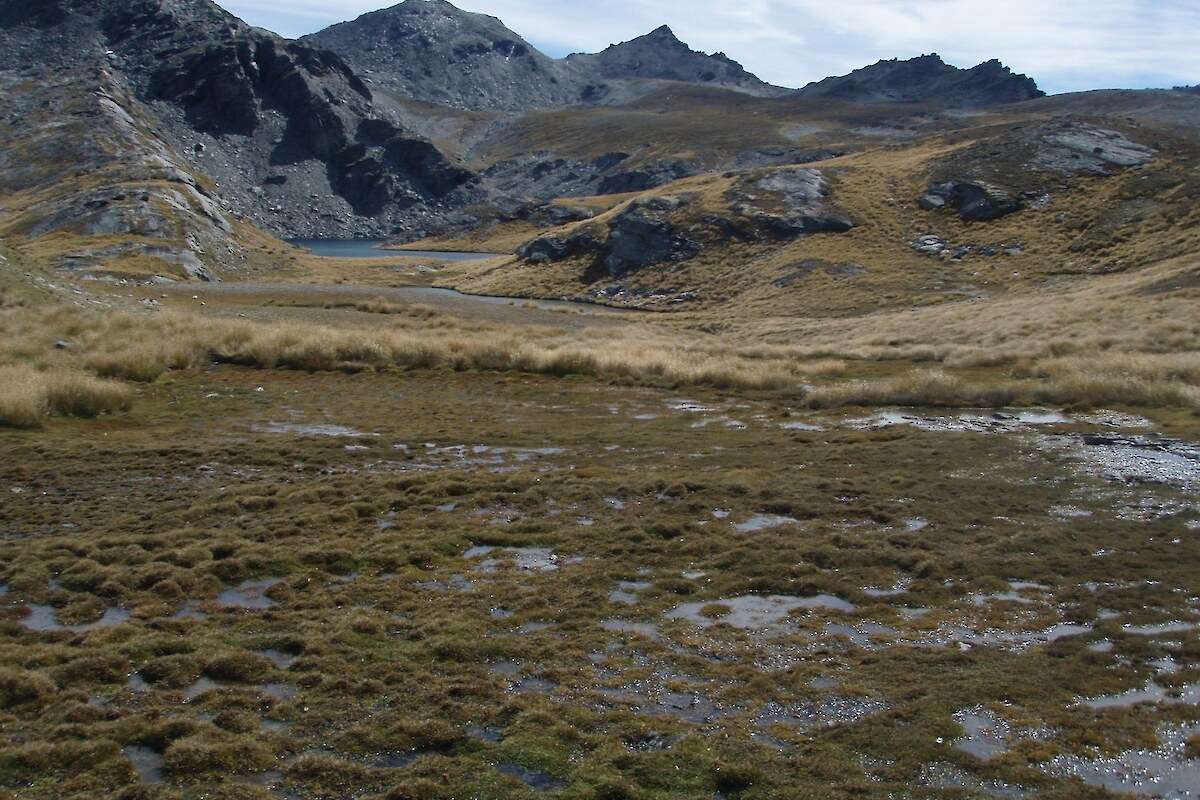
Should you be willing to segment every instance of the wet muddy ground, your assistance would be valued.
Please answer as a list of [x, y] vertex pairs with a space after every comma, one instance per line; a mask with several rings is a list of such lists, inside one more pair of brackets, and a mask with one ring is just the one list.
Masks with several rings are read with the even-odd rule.
[[1200, 791], [1200, 454], [1195, 443], [1158, 436], [1148, 421], [1109, 412], [806, 412], [781, 396], [656, 389], [514, 375], [429, 372], [348, 375], [216, 368], [175, 374], [147, 388], [129, 415], [88, 422], [54, 420], [43, 433], [0, 433], [0, 796], [27, 798], [804, 797], [1195, 797]]

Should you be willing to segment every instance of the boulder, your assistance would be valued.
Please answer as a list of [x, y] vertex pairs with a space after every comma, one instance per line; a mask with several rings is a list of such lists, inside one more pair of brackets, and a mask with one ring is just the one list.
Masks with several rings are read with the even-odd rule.
[[1022, 198], [994, 185], [975, 181], [951, 181], [934, 184], [919, 201], [921, 207], [929, 211], [940, 209], [948, 205], [956, 209], [962, 219], [968, 221], [991, 221], [1021, 210], [1025, 204]]
[[930, 211], [935, 211], [940, 210], [946, 206], [947, 198], [941, 195], [930, 192], [921, 197], [918, 204], [923, 210]]
[[584, 230], [565, 238], [553, 234], [536, 239], [519, 247], [516, 251], [517, 257], [534, 264], [555, 262], [582, 255], [598, 253], [603, 246], [590, 231]]
[[702, 248], [698, 242], [677, 230], [663, 214], [671, 209], [673, 202], [664, 198], [654, 198], [648, 201], [633, 203], [609, 222], [610, 232], [604, 260], [605, 269], [611, 277], [618, 277], [629, 272], [664, 262], [685, 260], [696, 254]]

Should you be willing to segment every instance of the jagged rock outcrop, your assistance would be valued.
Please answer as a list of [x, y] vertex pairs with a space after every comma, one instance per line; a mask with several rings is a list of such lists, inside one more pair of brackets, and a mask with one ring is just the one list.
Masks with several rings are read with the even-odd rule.
[[536, 264], [579, 258], [590, 258], [609, 278], [618, 279], [648, 267], [685, 261], [698, 255], [707, 243], [735, 241], [774, 245], [806, 235], [849, 232], [855, 225], [849, 216], [829, 205], [829, 183], [819, 169], [796, 167], [744, 175], [738, 185], [727, 193], [730, 212], [698, 214], [692, 209], [694, 195], [643, 197], [631, 202], [609, 219], [604, 227], [595, 222], [576, 227], [572, 232], [548, 234], [525, 244], [516, 252], [519, 259]]
[[680, 161], [661, 161], [628, 170], [611, 173], [601, 180], [596, 190], [596, 195], [607, 195], [646, 191], [663, 186], [681, 178], [695, 174], [700, 170], [697, 164]]
[[675, 227], [668, 215], [680, 209], [682, 202], [666, 196], [633, 202], [609, 222], [609, 233], [603, 263], [609, 276], [615, 278], [646, 267], [671, 261], [682, 261], [694, 256], [700, 249], [700, 243]]
[[582, 230], [564, 238], [557, 235], [549, 235], [525, 244], [518, 248], [516, 252], [517, 257], [534, 264], [562, 261], [572, 257], [595, 253], [603, 246], [590, 230]]
[[703, 245], [675, 224], [670, 216], [686, 207], [686, 201], [670, 197], [655, 197], [633, 201], [608, 221], [606, 235], [594, 225], [581, 227], [567, 236], [553, 234], [539, 238], [522, 246], [517, 252], [518, 258], [536, 264], [559, 261], [575, 257], [587, 256], [599, 264], [610, 278], [619, 278], [638, 270], [665, 263], [685, 260], [697, 254]]
[[96, 0], [87, 3], [58, 0], [44, 6], [23, 0], [0, 2], [0, 69], [44, 68], [68, 75], [96, 68], [132, 100], [132, 116], [148, 135], [160, 140], [185, 171], [210, 176], [227, 208], [282, 236], [333, 236], [386, 235], [408, 228], [419, 229], [448, 211], [445, 195], [472, 178], [471, 172], [451, 164], [431, 143], [406, 131], [398, 118], [375, 105], [370, 88], [335, 54], [308, 44], [286, 41], [266, 31], [249, 27], [208, 0]]
[[827, 78], [798, 90], [795, 96], [807, 98], [823, 98], [862, 103], [909, 103], [927, 101], [948, 107], [965, 108], [1019, 102], [1045, 96], [1033, 80], [1025, 75], [1015, 74], [997, 60], [988, 61], [969, 69], [961, 69], [946, 64], [936, 53], [906, 60], [885, 60], [843, 76]]

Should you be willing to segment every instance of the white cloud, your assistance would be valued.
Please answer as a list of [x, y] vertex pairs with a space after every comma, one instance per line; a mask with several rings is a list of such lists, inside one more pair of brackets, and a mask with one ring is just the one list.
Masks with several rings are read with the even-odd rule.
[[[707, 52], [722, 51], [767, 81], [795, 86], [882, 60], [938, 52], [948, 61], [964, 68], [994, 57], [1031, 76], [1050, 92], [1116, 87], [1128, 88], [1200, 82], [1200, 5], [1194, 0], [856, 0], [834, 3], [821, 0], [626, 0], [459, 0], [458, 7], [495, 16], [536, 46], [557, 57], [572, 52], [594, 52], [666, 24], [694, 48]], [[290, 0], [281, 13], [281, 3], [264, 0], [229, 0], [222, 5], [250, 22], [294, 37], [387, 5], [376, 0]]]

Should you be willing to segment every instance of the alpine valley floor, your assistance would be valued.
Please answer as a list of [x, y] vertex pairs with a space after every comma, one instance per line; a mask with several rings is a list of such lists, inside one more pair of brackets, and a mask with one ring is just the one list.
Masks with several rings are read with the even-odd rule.
[[[1187, 799], [1200, 790], [1200, 459], [1197, 417], [1185, 403], [962, 409], [809, 402], [822, 386], [892, 381], [925, 364], [811, 355], [807, 373], [769, 380], [740, 366], [726, 382], [713, 377], [744, 353], [621, 373], [600, 359], [598, 342], [674, 340], [684, 330], [634, 312], [586, 314], [513, 305], [465, 315], [442, 298], [419, 304], [334, 284], [170, 288], [69, 282], [46, 276], [5, 292], [6, 347], [36, 351], [47, 376], [87, 368], [135, 381], [115, 410], [92, 419], [52, 414], [30, 429], [0, 429], [0, 796], [11, 798], [832, 798], [1102, 798], [1124, 793]], [[406, 360], [393, 339], [418, 323], [430, 349]], [[546, 351], [514, 356], [505, 338], [514, 330]], [[593, 344], [548, 362], [558, 335]], [[28, 299], [34, 285], [75, 299], [52, 307]], [[120, 353], [150, 363], [139, 377]], [[961, 368], [985, 384], [989, 373], [978, 364]]]

